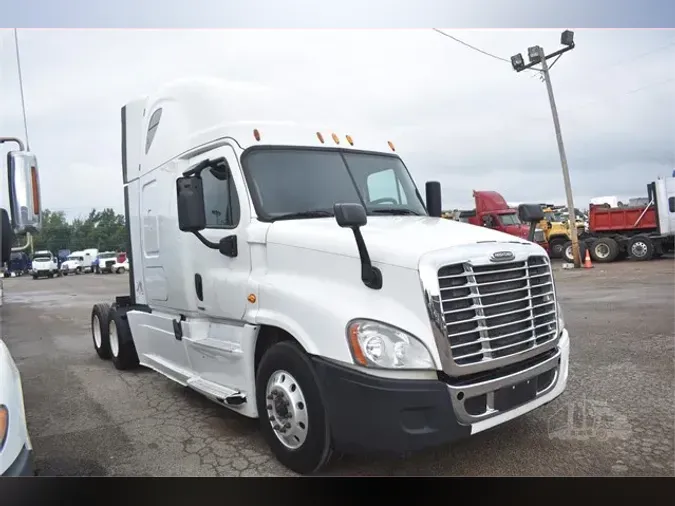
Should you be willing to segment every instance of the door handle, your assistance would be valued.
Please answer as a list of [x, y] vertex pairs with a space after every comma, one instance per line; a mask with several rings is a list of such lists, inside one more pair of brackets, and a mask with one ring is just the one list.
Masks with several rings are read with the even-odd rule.
[[200, 274], [195, 274], [194, 278], [195, 288], [196, 294], [199, 301], [203, 301], [203, 285], [202, 278]]

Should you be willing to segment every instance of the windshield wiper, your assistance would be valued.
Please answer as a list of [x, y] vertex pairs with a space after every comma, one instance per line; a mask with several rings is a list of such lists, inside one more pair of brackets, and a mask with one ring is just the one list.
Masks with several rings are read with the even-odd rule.
[[412, 210], [403, 208], [383, 208], [381, 209], [372, 209], [369, 211], [373, 214], [378, 214], [399, 215], [411, 215], [420, 216], [420, 214]]
[[333, 217], [334, 215], [332, 212], [324, 210], [311, 210], [309, 211], [305, 211], [293, 213], [290, 213], [274, 217], [271, 221], [288, 220], [295, 219], [312, 218]]

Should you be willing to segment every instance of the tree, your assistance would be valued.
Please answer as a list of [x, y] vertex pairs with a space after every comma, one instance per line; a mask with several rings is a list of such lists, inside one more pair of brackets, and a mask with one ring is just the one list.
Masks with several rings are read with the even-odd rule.
[[41, 232], [34, 236], [34, 250], [49, 250], [56, 254], [61, 249], [67, 249], [73, 251], [91, 248], [96, 248], [102, 251], [125, 251], [128, 247], [124, 215], [116, 214], [113, 209], [107, 208], [100, 211], [93, 209], [86, 218], [75, 218], [69, 224], [64, 212], [47, 210], [43, 211], [43, 222]]

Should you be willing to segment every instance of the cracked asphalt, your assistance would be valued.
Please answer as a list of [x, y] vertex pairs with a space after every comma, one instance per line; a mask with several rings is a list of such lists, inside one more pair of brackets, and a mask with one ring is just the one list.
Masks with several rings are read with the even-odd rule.
[[[674, 362], [675, 296], [675, 260], [669, 258], [645, 263], [620, 262], [583, 271], [566, 271], [555, 265], [558, 291], [571, 335], [571, 371], [567, 392], [555, 402], [502, 426], [453, 445], [406, 456], [347, 456], [333, 462], [326, 475], [546, 476], [675, 476], [675, 366]], [[64, 278], [33, 280], [29, 277], [5, 279], [5, 300], [1, 310], [1, 334], [21, 371], [29, 429], [33, 442], [39, 475], [104, 476], [293, 476], [270, 455], [254, 421], [239, 416], [149, 370], [119, 372], [108, 362], [98, 359], [92, 345], [89, 327], [91, 305], [127, 292], [127, 275], [83, 275]]]

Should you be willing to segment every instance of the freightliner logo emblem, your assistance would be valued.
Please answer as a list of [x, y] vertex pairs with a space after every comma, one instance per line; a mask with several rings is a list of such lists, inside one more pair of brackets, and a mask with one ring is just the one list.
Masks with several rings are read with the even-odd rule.
[[491, 263], [492, 262], [501, 262], [510, 261], [515, 259], [515, 256], [513, 252], [509, 251], [499, 251], [494, 253], [493, 253], [490, 258]]

